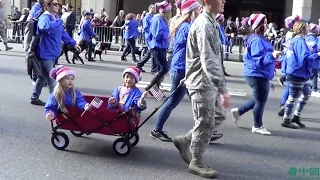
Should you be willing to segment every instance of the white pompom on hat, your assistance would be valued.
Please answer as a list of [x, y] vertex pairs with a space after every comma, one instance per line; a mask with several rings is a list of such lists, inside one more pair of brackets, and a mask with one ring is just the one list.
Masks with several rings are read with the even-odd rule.
[[132, 74], [135, 78], [137, 83], [138, 82], [140, 81], [142, 77], [141, 76], [141, 72], [137, 67], [131, 66], [127, 68], [123, 71], [122, 76], [124, 79], [125, 74], [128, 73]]
[[309, 25], [309, 30], [313, 32], [317, 31], [318, 29], [318, 25], [317, 25], [313, 23], [312, 23], [310, 24]]
[[252, 14], [249, 19], [248, 23], [252, 28], [252, 30], [255, 30], [261, 22], [266, 16], [263, 14]]

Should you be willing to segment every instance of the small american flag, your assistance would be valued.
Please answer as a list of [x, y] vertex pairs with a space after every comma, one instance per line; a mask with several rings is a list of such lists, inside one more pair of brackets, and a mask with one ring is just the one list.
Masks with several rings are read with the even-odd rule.
[[103, 103], [103, 102], [100, 98], [96, 97], [95, 97], [90, 104], [94, 107], [97, 108], [99, 108]]
[[160, 101], [164, 96], [165, 98], [165, 95], [157, 85], [153, 85], [155, 86], [151, 87], [150, 91], [149, 89], [150, 92], [157, 101]]

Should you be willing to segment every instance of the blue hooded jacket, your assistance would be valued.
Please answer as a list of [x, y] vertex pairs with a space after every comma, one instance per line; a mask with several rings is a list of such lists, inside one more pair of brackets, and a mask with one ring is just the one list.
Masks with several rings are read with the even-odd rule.
[[33, 19], [37, 17], [41, 11], [41, 7], [40, 2], [39, 4], [38, 2], [34, 4], [31, 9], [29, 13], [29, 15], [30, 19]]
[[[146, 40], [148, 39], [150, 31], [150, 28], [151, 20], [153, 16], [153, 14], [149, 13], [147, 13], [145, 17], [144, 17], [142, 21], [143, 27], [143, 33]], [[149, 43], [147, 42], [146, 42], [147, 44]]]
[[[146, 107], [145, 105], [141, 107], [138, 106], [139, 99], [141, 98], [142, 94], [142, 92], [138, 89], [140, 88], [134, 88], [130, 90], [130, 92], [123, 97], [124, 99], [123, 110], [126, 111], [130, 109], [130, 108], [134, 108], [139, 111], [142, 111], [146, 109]], [[114, 89], [111, 96], [115, 98], [116, 99], [116, 103], [112, 105], [110, 104], [108, 104], [108, 108], [111, 109], [116, 109], [120, 108], [118, 107], [120, 99], [120, 92], [122, 87], [118, 87]]]
[[176, 32], [175, 33], [173, 44], [173, 54], [171, 64], [171, 69], [176, 70], [174, 71], [180, 70], [184, 72], [185, 70], [186, 57], [187, 39], [191, 24], [186, 22], [183, 22], [178, 28]]
[[74, 39], [70, 38], [68, 34], [64, 29], [63, 25], [63, 21], [62, 21], [57, 14], [56, 19], [56, 20], [53, 19], [50, 13], [46, 11], [39, 17], [37, 31], [37, 35], [40, 36], [40, 39], [37, 52], [41, 60], [54, 60], [60, 55], [61, 49], [61, 41], [72, 47], [76, 45], [76, 43]]
[[225, 32], [225, 31], [222, 25], [218, 23], [219, 31], [220, 36], [221, 44], [226, 45], [230, 45], [230, 43], [227, 38]]
[[275, 64], [275, 59], [272, 54], [274, 50], [274, 49], [271, 43], [266, 39], [258, 35], [254, 34], [251, 34], [247, 39], [246, 46], [247, 44], [247, 49], [244, 55], [244, 74], [245, 76], [256, 77], [260, 77], [265, 78], [269, 80], [272, 80], [274, 76]]
[[135, 39], [137, 38], [139, 33], [138, 30], [139, 22], [136, 20], [127, 20], [125, 23], [124, 39], [133, 39], [131, 38]]
[[[46, 114], [50, 112], [50, 111], [54, 113], [55, 116], [55, 118], [58, 112], [58, 103], [55, 97], [55, 94], [53, 93], [51, 93], [45, 105], [45, 112]], [[87, 103], [80, 91], [76, 90], [75, 89], [76, 94], [76, 98], [77, 97], [75, 102], [75, 106], [80, 109], [84, 109], [84, 108]], [[66, 107], [68, 107], [73, 106], [72, 101], [72, 94], [71, 90], [69, 90], [65, 92], [65, 96], [64, 103]]]
[[311, 53], [306, 43], [306, 39], [301, 36], [295, 36], [291, 41], [291, 45], [288, 49], [286, 54], [286, 58], [282, 62], [282, 66], [281, 70], [283, 73], [305, 79], [306, 80], [310, 78], [312, 68], [317, 68], [319, 65], [319, 57], [315, 51], [315, 53]]
[[82, 39], [86, 39], [88, 43], [89, 42], [92, 42], [92, 38], [96, 37], [96, 33], [93, 30], [93, 28], [89, 20], [87, 19], [85, 20], [84, 20], [80, 26], [80, 38]]
[[163, 17], [159, 15], [156, 15], [152, 17], [150, 27], [150, 32], [148, 40], [150, 43], [149, 42], [150, 49], [158, 48], [163, 49], [168, 49], [169, 47], [169, 29], [168, 25], [165, 21]]

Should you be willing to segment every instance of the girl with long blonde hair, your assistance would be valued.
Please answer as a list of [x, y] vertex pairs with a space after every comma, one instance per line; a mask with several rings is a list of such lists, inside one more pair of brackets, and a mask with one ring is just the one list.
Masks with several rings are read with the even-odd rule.
[[70, 69], [61, 65], [54, 68], [51, 70], [49, 75], [52, 79], [56, 80], [57, 83], [54, 89], [54, 92], [50, 94], [50, 96], [47, 101], [45, 105], [45, 109], [46, 117], [47, 120], [51, 120], [55, 119], [59, 109], [62, 113], [63, 113], [67, 114], [68, 112], [67, 107], [74, 106], [78, 107], [79, 109], [83, 109], [88, 110], [90, 106], [89, 105], [85, 100], [82, 94], [74, 88], [74, 80], [75, 76], [73, 71]]
[[[305, 37], [309, 32], [309, 26], [307, 22], [302, 20], [299, 20], [294, 23], [293, 28], [293, 37], [289, 46], [286, 54], [286, 58], [282, 62], [282, 72], [287, 75], [287, 79], [289, 87], [289, 96], [284, 106], [284, 113], [283, 120], [281, 125], [286, 128], [297, 129], [298, 127], [292, 123], [295, 123], [302, 128], [306, 126], [300, 121], [300, 116], [303, 109], [310, 97], [311, 93], [310, 85], [308, 82], [311, 76], [311, 69], [318, 68], [319, 64], [320, 57], [320, 52], [311, 52], [306, 42]], [[296, 103], [296, 107], [294, 111], [294, 109]]]
[[179, 104], [185, 95], [187, 91], [186, 86], [179, 86], [181, 80], [185, 78], [185, 68], [187, 45], [187, 39], [190, 27], [191, 27], [191, 21], [197, 17], [199, 13], [198, 8], [199, 10], [200, 4], [195, 0], [189, 0], [187, 1], [183, 1], [181, 5], [181, 16], [176, 20], [170, 33], [171, 38], [173, 38], [173, 54], [170, 68], [171, 90], [171, 94], [177, 88], [178, 88], [170, 98], [166, 102], [161, 110], [160, 114], [159, 114], [155, 128], [152, 130], [150, 136], [156, 139], [164, 141], [170, 141], [172, 140], [163, 129], [164, 124], [169, 117], [174, 108]]

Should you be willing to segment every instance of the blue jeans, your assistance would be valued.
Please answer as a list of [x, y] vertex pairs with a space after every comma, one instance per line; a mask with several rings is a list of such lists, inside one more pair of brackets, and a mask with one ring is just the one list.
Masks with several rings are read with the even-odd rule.
[[317, 87], [318, 81], [318, 77], [319, 69], [312, 69], [311, 77], [312, 83], [312, 90], [316, 92], [318, 91], [318, 85]]
[[[166, 121], [169, 117], [174, 108], [178, 107], [177, 106], [181, 101], [184, 97], [187, 92], [187, 90], [185, 86], [181, 86], [183, 87], [179, 87], [175, 92], [166, 102], [163, 106], [159, 114], [156, 124], [155, 130], [158, 131], [162, 131], [164, 125]], [[178, 87], [180, 82], [185, 76], [185, 72], [183, 71], [180, 72], [173, 70], [170, 72], [171, 86], [171, 93]]]
[[250, 77], [246, 76], [245, 78], [248, 85], [251, 87], [253, 95], [253, 99], [250, 100], [245, 104], [238, 108], [238, 113], [239, 111], [240, 116], [244, 114], [250, 110], [253, 110], [254, 123], [254, 127], [258, 128], [264, 125], [262, 121], [265, 105], [267, 101], [270, 87], [269, 80], [264, 78], [258, 77]]
[[284, 106], [289, 96], [289, 92], [290, 86], [288, 81], [285, 82], [287, 82], [283, 93], [282, 96], [281, 102], [281, 106]]
[[47, 80], [48, 84], [49, 92], [52, 93], [55, 86], [55, 80], [51, 79], [49, 76], [50, 71], [53, 69], [55, 61], [53, 60], [45, 60], [41, 59], [40, 61], [42, 66], [43, 76], [38, 76], [37, 81], [36, 79], [36, 84], [33, 89], [32, 95], [31, 96], [31, 100], [38, 100], [45, 83]]

